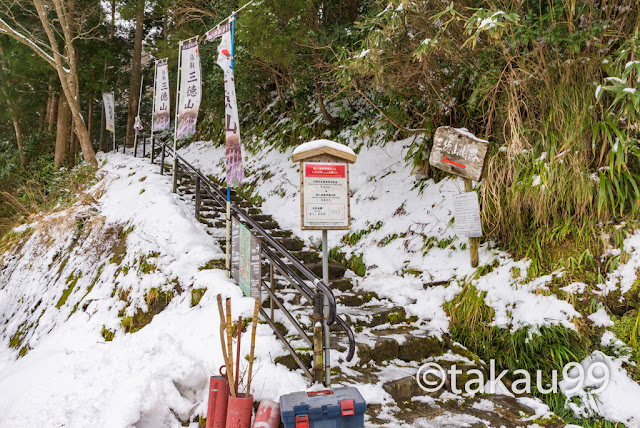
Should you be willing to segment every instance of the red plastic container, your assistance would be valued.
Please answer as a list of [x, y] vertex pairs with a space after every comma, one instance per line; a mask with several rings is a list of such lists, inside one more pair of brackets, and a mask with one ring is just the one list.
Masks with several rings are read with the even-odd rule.
[[229, 395], [230, 393], [228, 384], [226, 378], [219, 376], [211, 376], [210, 381], [208, 405], [207, 415], [206, 428], [225, 428]]
[[253, 395], [246, 396], [246, 394], [238, 394], [238, 397], [229, 397], [228, 402], [226, 424], [226, 428], [250, 428], [253, 409]]
[[278, 402], [267, 400], [263, 400], [260, 404], [256, 414], [252, 428], [278, 428], [280, 423], [280, 407]]

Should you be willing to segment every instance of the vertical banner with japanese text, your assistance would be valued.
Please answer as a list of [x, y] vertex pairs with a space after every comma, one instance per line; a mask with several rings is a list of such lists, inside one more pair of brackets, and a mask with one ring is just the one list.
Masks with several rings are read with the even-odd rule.
[[217, 64], [222, 68], [224, 76], [225, 96], [225, 114], [226, 148], [226, 177], [227, 185], [231, 187], [241, 185], [244, 177], [243, 160], [243, 155], [240, 140], [238, 113], [231, 51], [232, 47], [231, 31], [228, 30], [220, 34], [222, 40], [218, 48], [218, 55]]
[[114, 95], [112, 91], [108, 93], [103, 93], [103, 101], [105, 112], [105, 129], [111, 132], [115, 133], [115, 116], [114, 99]]
[[156, 62], [156, 72], [154, 86], [154, 101], [153, 120], [154, 122], [153, 131], [160, 132], [166, 130], [170, 127], [170, 108], [169, 110], [170, 100], [168, 66], [168, 59], [163, 59]]
[[202, 88], [201, 87], [201, 73], [197, 39], [192, 39], [182, 44], [181, 49], [182, 73], [180, 82], [178, 106], [178, 120], [176, 126], [176, 135], [177, 139], [190, 138], [195, 134], [198, 111], [201, 101]]

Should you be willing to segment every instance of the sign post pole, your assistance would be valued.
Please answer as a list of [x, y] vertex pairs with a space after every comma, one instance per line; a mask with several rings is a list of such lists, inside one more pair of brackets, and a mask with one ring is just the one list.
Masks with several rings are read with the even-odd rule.
[[[479, 238], [475, 237], [471, 237], [468, 239], [468, 243], [470, 251], [470, 259], [471, 267], [477, 267], [479, 262], [478, 245], [479, 247]], [[472, 180], [465, 178], [464, 181], [465, 192], [472, 192]]]
[[[331, 385], [330, 378], [330, 369], [331, 365], [330, 360], [330, 334], [329, 327], [326, 322], [326, 317], [329, 312], [329, 306], [328, 297], [324, 295], [323, 305], [324, 307], [323, 327], [324, 349], [324, 369], [325, 377], [324, 382], [327, 387]], [[330, 285], [329, 274], [329, 259], [328, 255], [329, 251], [328, 246], [328, 230], [324, 229], [322, 232], [322, 247], [323, 253], [322, 257], [323, 265], [323, 281], [328, 286]]]
[[177, 92], [176, 96], [177, 104], [175, 109], [174, 130], [173, 160], [172, 179], [172, 193], [177, 193], [177, 142], [178, 120], [179, 107], [181, 91], [180, 84], [181, 84], [182, 64], [182, 49], [183, 41], [180, 41], [179, 45], [178, 66], [177, 88]]

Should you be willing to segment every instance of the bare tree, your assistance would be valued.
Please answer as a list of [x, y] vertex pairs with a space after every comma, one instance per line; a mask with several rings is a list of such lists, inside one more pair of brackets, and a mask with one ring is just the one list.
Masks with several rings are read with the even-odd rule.
[[[79, 23], [86, 22], [86, 17], [81, 15], [91, 12], [81, 10], [74, 0], [26, 0], [19, 2], [11, 0], [0, 0], [0, 35], [7, 35], [31, 49], [56, 70], [64, 94], [68, 104], [73, 123], [73, 128], [79, 142], [85, 160], [97, 167], [97, 162], [86, 123], [83, 117], [80, 103], [77, 59], [74, 42], [80, 38], [86, 37], [90, 29], [83, 29]], [[48, 43], [40, 39], [45, 36]], [[28, 20], [29, 28], [25, 24]]]

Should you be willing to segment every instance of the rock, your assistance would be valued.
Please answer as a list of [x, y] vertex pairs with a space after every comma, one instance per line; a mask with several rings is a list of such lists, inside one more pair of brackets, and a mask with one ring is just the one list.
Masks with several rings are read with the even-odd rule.
[[337, 279], [339, 280], [334, 280], [330, 281], [331, 283], [331, 288], [334, 289], [341, 290], [339, 291], [346, 292], [352, 290], [353, 286], [352, 280], [350, 279]]
[[421, 388], [420, 387], [417, 382], [415, 376], [408, 376], [403, 378], [383, 383], [383, 389], [392, 396], [392, 397], [396, 402], [403, 401], [408, 401], [415, 397], [428, 395], [432, 397], [438, 397], [442, 391], [437, 391], [432, 393], [428, 393]]
[[[302, 250], [304, 246], [304, 242], [298, 238], [284, 238], [279, 242], [289, 251], [300, 251]], [[276, 226], [277, 228], [277, 224], [276, 222]]]
[[421, 361], [428, 357], [439, 356], [443, 354], [443, 345], [436, 337], [427, 337], [409, 336], [406, 340], [400, 347], [399, 358], [404, 361]]
[[363, 365], [368, 363], [371, 361], [372, 357], [371, 352], [372, 354], [372, 349], [369, 345], [362, 343], [356, 343], [357, 349], [357, 354], [360, 360], [360, 364]]
[[380, 338], [376, 343], [372, 351], [371, 352], [371, 356], [374, 361], [378, 363], [395, 359], [398, 357], [399, 351], [399, 344], [395, 339], [391, 338]]
[[[278, 357], [275, 359], [275, 363], [280, 364], [286, 367], [290, 370], [294, 371], [300, 368], [298, 364], [295, 360], [292, 355], [288, 354], [288, 355]], [[311, 367], [312, 359], [311, 354], [298, 352], [298, 355], [306, 367]]]
[[[329, 262], [329, 278], [339, 278], [343, 277], [347, 269], [340, 264], [333, 262]], [[314, 263], [307, 265], [307, 268], [313, 272], [318, 278], [322, 278], [323, 274], [322, 269], [322, 263], [321, 262], [317, 263]]]
[[406, 313], [404, 307], [394, 307], [382, 310], [372, 316], [371, 321], [367, 324], [372, 327], [388, 323], [393, 325], [405, 322], [406, 318]]
[[378, 295], [373, 292], [365, 292], [359, 291], [352, 294], [345, 294], [338, 297], [338, 301], [342, 304], [346, 306], [355, 307], [359, 307], [364, 305], [369, 302], [373, 299], [378, 299]]

